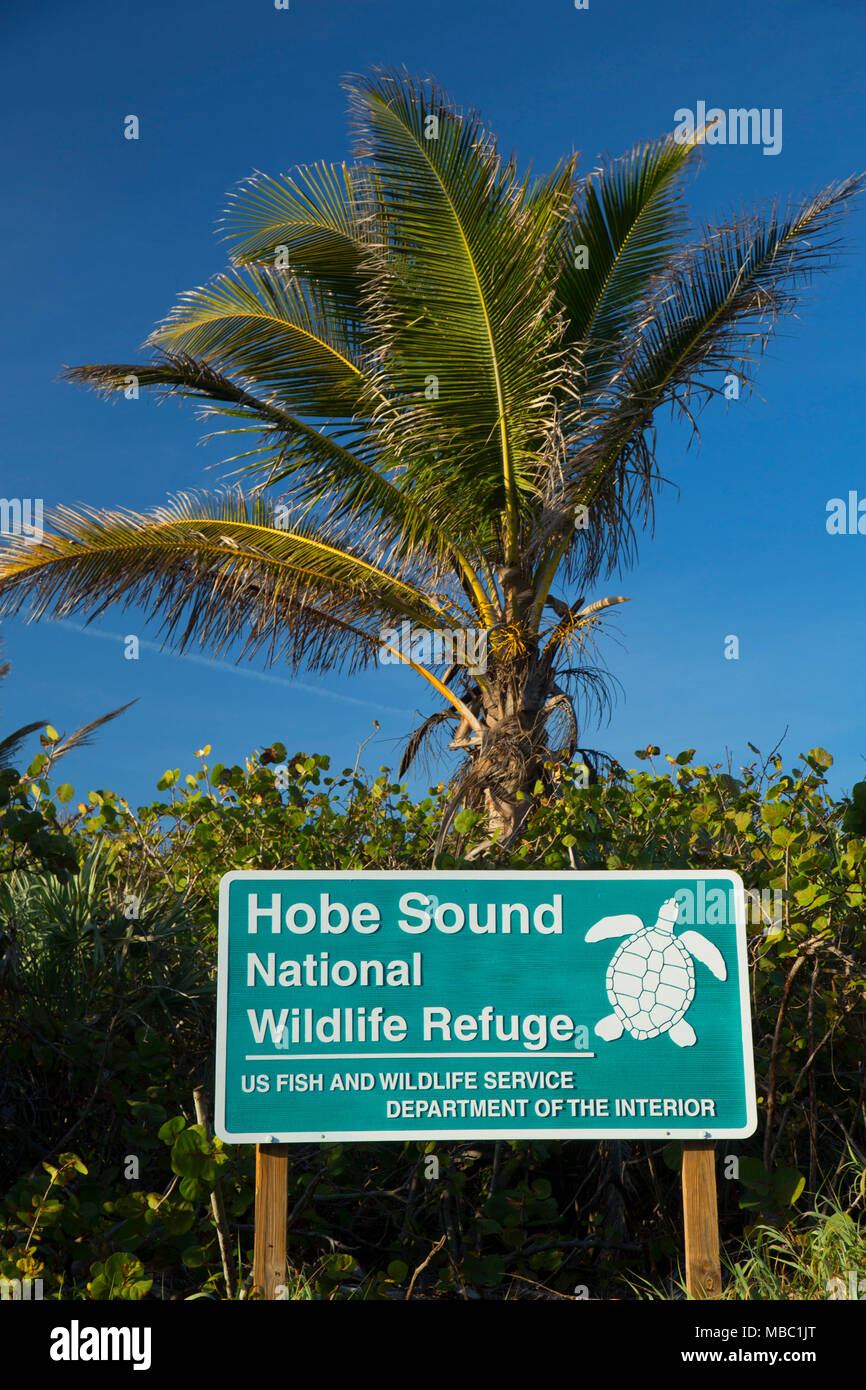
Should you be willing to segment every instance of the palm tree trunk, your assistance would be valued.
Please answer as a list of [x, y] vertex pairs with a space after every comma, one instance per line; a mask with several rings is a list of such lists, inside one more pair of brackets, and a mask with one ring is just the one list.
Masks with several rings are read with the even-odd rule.
[[548, 694], [548, 681], [533, 655], [510, 662], [498, 671], [489, 686], [490, 694], [484, 705], [485, 736], [476, 761], [475, 772], [484, 794], [484, 805], [490, 836], [498, 832], [500, 844], [505, 844], [517, 836], [532, 806], [532, 793], [538, 781], [543, 778], [544, 764], [549, 756], [545, 735], [546, 723], [544, 708]]

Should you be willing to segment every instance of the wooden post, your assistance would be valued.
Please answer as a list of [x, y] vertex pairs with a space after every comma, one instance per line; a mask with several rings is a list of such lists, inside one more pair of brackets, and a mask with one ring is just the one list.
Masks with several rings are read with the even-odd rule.
[[255, 1214], [253, 1278], [253, 1288], [261, 1299], [272, 1300], [282, 1296], [277, 1294], [277, 1288], [285, 1288], [287, 1272], [286, 1247], [288, 1168], [288, 1146], [279, 1144], [256, 1145]]
[[721, 1297], [721, 1274], [719, 1252], [719, 1234], [714, 1145], [711, 1141], [684, 1140], [682, 1146], [682, 1176], [685, 1244], [686, 1282], [688, 1294], [695, 1299], [713, 1299]]

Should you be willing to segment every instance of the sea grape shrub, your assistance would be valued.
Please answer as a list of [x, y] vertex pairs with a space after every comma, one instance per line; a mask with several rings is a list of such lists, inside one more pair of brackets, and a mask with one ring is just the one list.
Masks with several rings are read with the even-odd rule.
[[34, 789], [46, 798], [51, 797], [48, 781], [24, 779], [15, 769], [0, 769], [0, 875], [6, 876], [20, 869], [44, 870], [62, 879], [73, 873], [78, 865], [73, 842], [59, 829], [57, 805], [51, 799], [40, 799], [34, 804]]
[[846, 1149], [845, 1134], [864, 1095], [864, 1005], [866, 994], [866, 832], [855, 833], [862, 796], [833, 800], [826, 790], [831, 754], [814, 748], [786, 772], [781, 757], [758, 758], [735, 777], [721, 766], [694, 766], [692, 749], [666, 759], [668, 769], [656, 771], [653, 761], [659, 749], [651, 747], [635, 755], [650, 764], [650, 771], [619, 772], [589, 787], [567, 770], [560, 779], [560, 795], [534, 816], [526, 839], [508, 861], [513, 867], [632, 869], [713, 867], [735, 870], [755, 896], [747, 902], [760, 1132], [748, 1145], [770, 1170], [786, 1163], [807, 1173], [807, 1194], [833, 1176]]
[[[427, 868], [449, 791], [442, 784], [416, 799], [383, 768], [372, 778], [354, 768], [332, 776], [327, 756], [292, 753], [276, 741], [238, 765], [209, 764], [205, 748], [194, 771], [166, 770], [153, 803], [136, 809], [108, 789], [92, 792], [60, 821], [73, 789], [9, 780], [0, 799], [0, 863], [18, 867], [4, 878], [5, 922], [15, 921], [17, 976], [0, 1009], [1, 1249], [12, 1278], [39, 1267], [50, 1291], [77, 1298], [226, 1296], [208, 1194], [218, 1180], [242, 1274], [251, 1261], [254, 1152], [250, 1146], [221, 1146], [195, 1124], [191, 1088], [212, 1085], [217, 885], [227, 868]], [[731, 868], [772, 908], [748, 923], [760, 1123], [754, 1139], [724, 1145], [719, 1182], [723, 1237], [730, 1243], [768, 1219], [785, 1222], [837, 1179], [864, 1090], [864, 838], [859, 794], [836, 801], [826, 793], [829, 754], [814, 748], [787, 771], [776, 756], [739, 770], [696, 765], [690, 749], [656, 767], [658, 748], [648, 745], [630, 772], [615, 764], [591, 786], [579, 766], [555, 768], [555, 791], [535, 808], [522, 843], [510, 850], [488, 846], [472, 860], [486, 833], [472, 814], [461, 817], [441, 867], [588, 868]], [[293, 1147], [289, 1180], [290, 1256], [297, 1297], [403, 1299], [412, 1284], [414, 1298], [540, 1296], [539, 1290], [619, 1292], [624, 1269], [660, 1278], [676, 1274], [679, 1166], [663, 1144], [500, 1143], [312, 1145]], [[72, 1130], [86, 1170], [46, 1195], [51, 1177], [39, 1164]], [[19, 857], [29, 828], [61, 839], [58, 858]], [[732, 1156], [742, 1161], [738, 1177], [727, 1180]]]

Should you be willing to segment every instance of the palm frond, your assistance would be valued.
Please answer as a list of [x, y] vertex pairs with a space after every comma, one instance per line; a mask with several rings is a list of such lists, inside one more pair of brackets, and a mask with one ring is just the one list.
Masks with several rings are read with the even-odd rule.
[[271, 660], [307, 661], [313, 666], [341, 665], [348, 653], [363, 664], [379, 649], [381, 627], [406, 618], [420, 627], [454, 624], [447, 597], [429, 597], [395, 566], [390, 573], [359, 552], [353, 539], [339, 528], [307, 519], [288, 527], [277, 526], [271, 503], [231, 493], [218, 497], [181, 498], [148, 514], [59, 507], [47, 520], [56, 530], [35, 543], [11, 536], [0, 553], [0, 613], [16, 613], [27, 607], [29, 619], [87, 611], [91, 620], [115, 602], [136, 602], [149, 615], [161, 615], [166, 636], [182, 651], [193, 638], [218, 652], [241, 640], [244, 656], [267, 646]]
[[298, 415], [316, 418], [352, 419], [358, 414], [365, 377], [363, 357], [352, 327], [326, 294], [297, 278], [258, 265], [218, 275], [206, 286], [184, 293], [172, 311], [147, 339], [148, 346], [205, 360], [216, 370], [270, 391], [266, 401]]
[[584, 717], [579, 722], [600, 724], [611, 717], [617, 689], [622, 690], [622, 683], [602, 666], [590, 664], [584, 661], [578, 666], [557, 669], [557, 680], [563, 682], [573, 690], [571, 700]]
[[581, 649], [593, 625], [598, 622], [598, 614], [608, 608], [629, 601], [626, 596], [610, 596], [583, 607], [583, 600], [579, 599], [572, 606], [559, 605], [558, 621], [547, 635], [542, 654], [542, 660], [550, 667], [561, 651], [570, 649], [575, 639]]
[[679, 143], [670, 134], [659, 140], [636, 145], [625, 157], [606, 161], [588, 177], [581, 189], [557, 285], [557, 297], [566, 309], [566, 340], [581, 345], [581, 391], [594, 389], [598, 378], [608, 376], [616, 359], [616, 347], [632, 322], [632, 317], [655, 277], [663, 270], [686, 221], [679, 195], [682, 171], [693, 152], [696, 142]]
[[738, 369], [748, 379], [754, 348], [763, 351], [780, 315], [792, 313], [803, 299], [801, 291], [816, 271], [828, 269], [840, 244], [835, 232], [839, 215], [863, 189], [865, 176], [856, 176], [829, 187], [781, 215], [774, 203], [767, 216], [760, 208], [705, 229], [702, 240], [673, 260], [669, 274], [660, 280], [642, 318], [634, 345], [614, 383], [621, 402], [623, 387], [632, 396], [637, 413], [667, 402], [683, 407], [694, 394], [709, 399], [715, 389], [706, 379], [710, 372]]
[[[458, 114], [438, 87], [423, 88], [406, 77], [385, 73], [374, 79], [358, 79], [349, 86], [359, 134], [358, 156], [373, 158], [380, 179], [380, 221], [389, 234], [384, 269], [372, 276], [367, 308], [372, 330], [379, 343], [390, 408], [377, 411], [377, 423], [406, 457], [411, 483], [429, 489], [434, 473], [442, 496], [468, 486], [484, 512], [505, 512], [504, 559], [516, 554], [522, 498], [530, 493], [540, 434], [537, 422], [557, 376], [549, 355], [560, 328], [549, 312], [553, 291], [542, 275], [549, 246], [541, 234], [538, 200], [528, 205], [512, 161], [503, 162], [475, 113]], [[570, 175], [565, 173], [548, 194], [551, 209], [572, 194]], [[392, 277], [388, 266], [395, 256], [402, 273]], [[435, 394], [425, 395], [425, 382], [435, 379]]]
[[558, 758], [570, 761], [577, 747], [579, 737], [578, 724], [572, 700], [564, 693], [553, 694], [545, 705], [546, 723], [546, 736], [549, 748]]
[[51, 762], [55, 761], [74, 749], [91, 745], [95, 731], [118, 717], [138, 701], [134, 699], [80, 727], [68, 736], [63, 736], [60, 742], [53, 746], [50, 751]]
[[[261, 442], [245, 456], [256, 455], [256, 460], [236, 472], [261, 479], [260, 486], [267, 487], [290, 481], [289, 505], [302, 508], [327, 498], [332, 516], [366, 520], [372, 534], [379, 534], [382, 543], [406, 552], [425, 545], [436, 554], [455, 544], [435, 518], [428, 517], [414, 499], [403, 492], [387, 477], [387, 460], [379, 458], [377, 441], [358, 429], [335, 430], [331, 435], [270, 402], [259, 398], [206, 361], [180, 353], [164, 353], [153, 363], [84, 365], [65, 369], [62, 376], [71, 382], [85, 384], [109, 397], [127, 389], [131, 377], [140, 387], [161, 389], [163, 394], [199, 401], [205, 414], [241, 419], [243, 429], [255, 433]], [[339, 433], [346, 435], [351, 447], [340, 441]]]
[[232, 245], [232, 261], [239, 266], [255, 264], [276, 266], [288, 258], [290, 268], [327, 291], [346, 314], [359, 318], [371, 260], [377, 253], [380, 235], [375, 218], [375, 179], [372, 171], [361, 166], [318, 164], [275, 179], [259, 172], [233, 191], [223, 223], [226, 238]]
[[[780, 316], [794, 311], [814, 271], [826, 269], [840, 243], [829, 234], [864, 183], [864, 176], [853, 176], [780, 215], [774, 206], [768, 216], [759, 209], [705, 230], [702, 241], [674, 258], [666, 276], [658, 278], [609, 385], [596, 400], [583, 402], [583, 417], [574, 432], [557, 507], [559, 537], [548, 540], [539, 573], [539, 594], [544, 598], [560, 561], [568, 556], [567, 572], [584, 585], [596, 577], [605, 563], [609, 574], [621, 558], [622, 543], [634, 534], [627, 519], [643, 510], [644, 525], [650, 519], [653, 492], [662, 482], [655, 457], [653, 422], [656, 411], [669, 405], [695, 427], [694, 412], [718, 391], [720, 374], [734, 370], [749, 381], [754, 357], [764, 350]], [[590, 523], [585, 531], [568, 530], [567, 520], [580, 504], [588, 507]]]
[[164, 395], [192, 399], [215, 407], [227, 405], [240, 410], [249, 418], [255, 419], [259, 428], [289, 428], [294, 422], [294, 416], [278, 406], [255, 396], [206, 360], [183, 353], [163, 352], [154, 363], [92, 364], [64, 368], [61, 378], [77, 384], [84, 384], [109, 398], [127, 390], [131, 381], [137, 386], [161, 388]]
[[21, 748], [26, 739], [35, 732], [45, 727], [45, 720], [39, 720], [21, 727], [0, 740], [0, 771], [11, 767]]
[[435, 712], [430, 716], [409, 736], [404, 749], [398, 771], [398, 777], [402, 778], [407, 773], [422, 747], [434, 730], [441, 726], [444, 721], [453, 721], [456, 717], [454, 710], [441, 710]]

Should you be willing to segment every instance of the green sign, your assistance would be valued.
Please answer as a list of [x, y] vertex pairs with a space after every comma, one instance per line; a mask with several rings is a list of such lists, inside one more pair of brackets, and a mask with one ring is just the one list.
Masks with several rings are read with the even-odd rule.
[[746, 1137], [756, 1129], [743, 884], [734, 872], [231, 872], [222, 877], [220, 892], [216, 1101], [216, 1132], [228, 1143], [451, 1138]]

